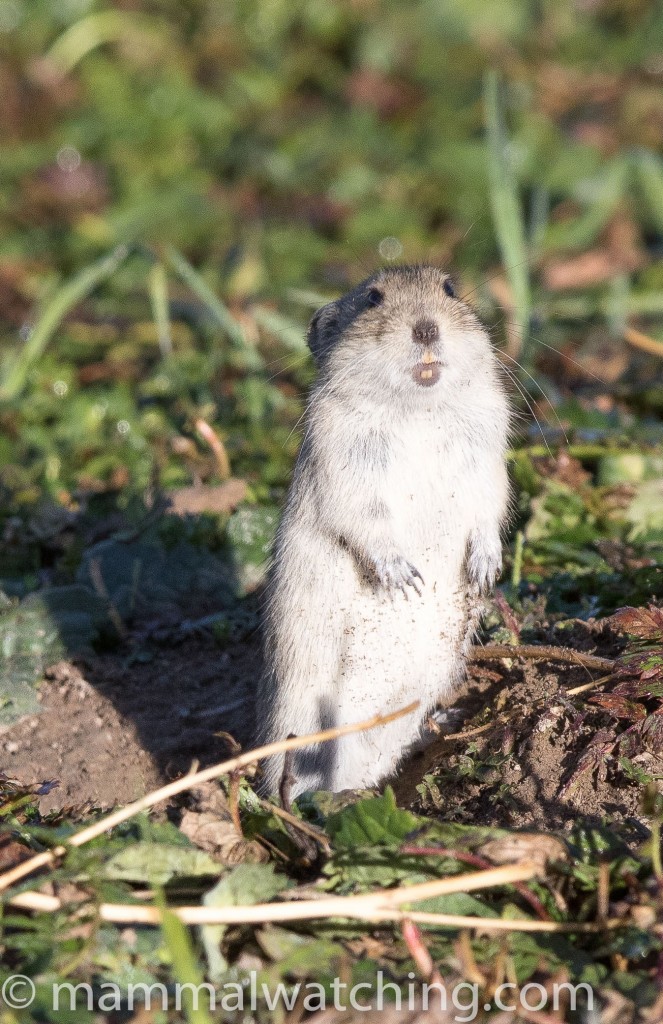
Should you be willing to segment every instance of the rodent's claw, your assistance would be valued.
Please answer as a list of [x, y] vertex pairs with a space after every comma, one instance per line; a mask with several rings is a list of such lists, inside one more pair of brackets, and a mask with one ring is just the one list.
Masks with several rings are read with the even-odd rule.
[[377, 558], [374, 563], [375, 573], [382, 587], [391, 594], [396, 589], [400, 590], [408, 600], [407, 586], [412, 587], [418, 595], [422, 597], [422, 592], [418, 584], [417, 579], [424, 585], [423, 577], [415, 567], [401, 556], [394, 556], [390, 558]]

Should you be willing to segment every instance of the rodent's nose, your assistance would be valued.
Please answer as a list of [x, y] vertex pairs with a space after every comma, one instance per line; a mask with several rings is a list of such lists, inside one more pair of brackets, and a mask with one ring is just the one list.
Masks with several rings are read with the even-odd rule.
[[439, 337], [439, 329], [437, 323], [430, 319], [422, 318], [415, 323], [412, 329], [413, 340], [423, 344], [431, 344], [437, 341]]

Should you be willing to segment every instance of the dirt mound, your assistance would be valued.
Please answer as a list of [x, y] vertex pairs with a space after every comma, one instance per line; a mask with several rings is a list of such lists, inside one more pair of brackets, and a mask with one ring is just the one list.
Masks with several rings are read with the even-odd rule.
[[[43, 711], [18, 723], [0, 736], [5, 772], [25, 784], [56, 780], [60, 783], [41, 798], [41, 810], [89, 804], [103, 808], [129, 801], [189, 768], [194, 759], [206, 766], [228, 755], [228, 742], [220, 733], [229, 732], [245, 746], [250, 742], [253, 708], [250, 695], [260, 669], [257, 639], [253, 637], [221, 648], [211, 636], [193, 636], [179, 645], [149, 648], [136, 655], [107, 654], [76, 663], [62, 661], [50, 669], [38, 695]], [[584, 763], [589, 742], [607, 722], [606, 711], [587, 702], [593, 691], [570, 696], [567, 691], [587, 683], [591, 676], [584, 668], [518, 660], [471, 664], [467, 683], [456, 698], [446, 731], [464, 735], [451, 741], [440, 735], [427, 749], [409, 759], [394, 784], [399, 800], [448, 819], [514, 827], [565, 828], [580, 816], [596, 821], [610, 819], [631, 823], [637, 834], [641, 830], [639, 810], [641, 787], [624, 775], [619, 759], [607, 750], [600, 763]], [[642, 764], [642, 768], [660, 774], [661, 765]]]

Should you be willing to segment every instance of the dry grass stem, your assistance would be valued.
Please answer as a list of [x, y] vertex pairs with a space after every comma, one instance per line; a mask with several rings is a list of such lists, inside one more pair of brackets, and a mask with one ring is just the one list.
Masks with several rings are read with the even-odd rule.
[[[628, 925], [628, 921], [617, 918], [594, 922], [564, 922], [477, 917], [402, 909], [400, 905], [455, 892], [465, 892], [533, 879], [540, 870], [537, 866], [525, 862], [428, 882], [360, 895], [332, 897], [295, 902], [262, 904], [238, 907], [170, 907], [183, 923], [190, 925], [223, 924], [260, 924], [269, 922], [340, 918], [377, 922], [409, 922], [444, 928], [466, 928], [486, 932], [593, 933], [615, 930]], [[101, 903], [98, 909], [99, 917], [104, 921], [119, 924], [158, 925], [162, 922], [159, 908], [143, 905]], [[57, 897], [35, 892], [25, 892], [10, 898], [11, 905], [22, 909], [43, 912], [56, 912], [62, 908], [62, 901]]]
[[413, 712], [419, 705], [415, 702], [387, 715], [377, 715], [365, 721], [342, 726], [301, 737], [294, 737], [260, 747], [198, 772], [190, 772], [178, 779], [111, 813], [69, 838], [65, 846], [39, 854], [21, 863], [0, 877], [0, 892], [41, 867], [50, 865], [70, 847], [79, 847], [156, 804], [180, 794], [203, 783], [238, 770], [271, 755], [323, 742], [327, 742], [344, 735], [376, 728]]
[[596, 670], [613, 672], [615, 666], [612, 660], [575, 651], [570, 649], [548, 645], [485, 645], [472, 648], [470, 655], [470, 660], [482, 661], [497, 660], [504, 658], [523, 658], [531, 660], [553, 661], [561, 662]]
[[[206, 907], [171, 908], [187, 924], [243, 924], [333, 918], [349, 918], [367, 920], [414, 920], [413, 912], [400, 910], [401, 905], [454, 893], [475, 891], [530, 880], [540, 874], [540, 867], [527, 861], [420, 883], [351, 896], [335, 896], [318, 899], [244, 906]], [[157, 908], [145, 905], [101, 904], [100, 911], [102, 918], [108, 921], [160, 924], [162, 912]], [[53, 898], [39, 893], [22, 893], [11, 899], [12, 904], [28, 909], [59, 909], [62, 902], [52, 903]]]
[[327, 836], [319, 829], [298, 818], [290, 812], [267, 800], [261, 798], [259, 802], [263, 809], [273, 814], [304, 834], [313, 839], [323, 850], [326, 855], [331, 855], [331, 847]]
[[624, 332], [624, 338], [630, 345], [648, 354], [663, 358], [663, 342], [652, 338], [650, 336], [632, 328], [627, 328]]

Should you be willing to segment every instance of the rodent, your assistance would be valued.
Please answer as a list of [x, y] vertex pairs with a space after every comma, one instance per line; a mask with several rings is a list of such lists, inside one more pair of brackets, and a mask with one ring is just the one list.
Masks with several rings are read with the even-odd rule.
[[[450, 693], [463, 674], [465, 658], [472, 641], [481, 597], [501, 572], [502, 529], [508, 517], [509, 495], [506, 456], [510, 424], [510, 407], [498, 360], [487, 334], [469, 306], [458, 297], [448, 275], [431, 265], [384, 268], [312, 316], [307, 338], [318, 372], [308, 401], [303, 438], [277, 536], [266, 595], [265, 670], [259, 687], [257, 713], [262, 743], [363, 720], [420, 701], [417, 711], [371, 731], [349, 735], [295, 752], [293, 797], [306, 790], [372, 787], [393, 773], [433, 707]], [[264, 791], [276, 792], [285, 762], [281, 754], [264, 761]]]

